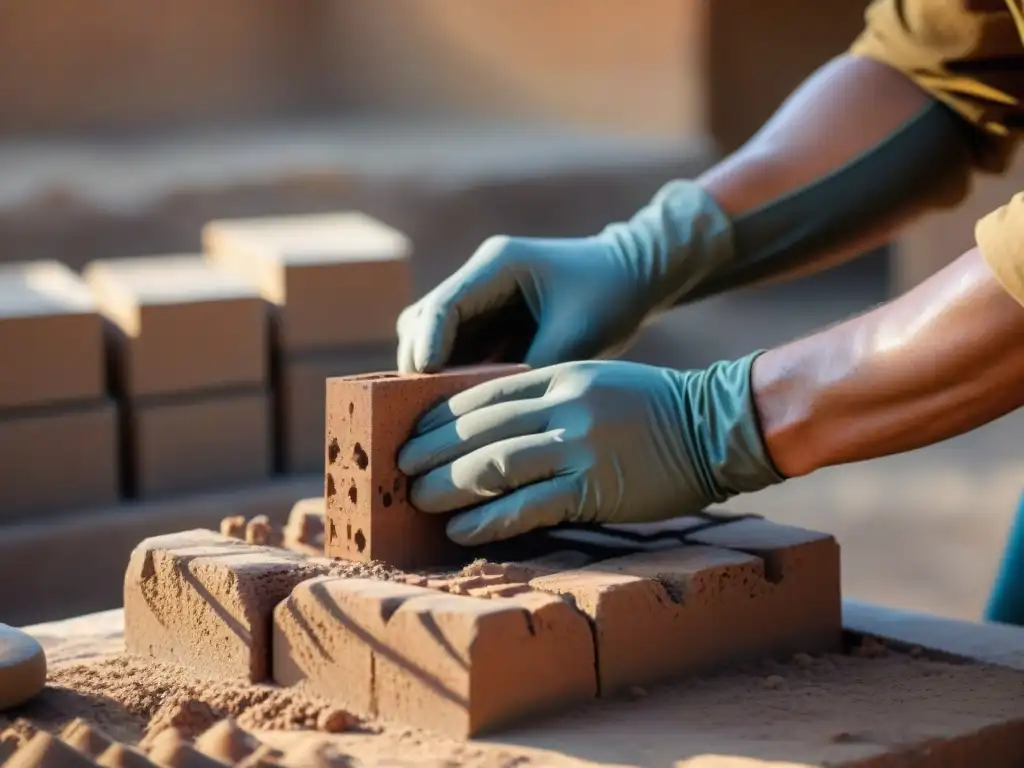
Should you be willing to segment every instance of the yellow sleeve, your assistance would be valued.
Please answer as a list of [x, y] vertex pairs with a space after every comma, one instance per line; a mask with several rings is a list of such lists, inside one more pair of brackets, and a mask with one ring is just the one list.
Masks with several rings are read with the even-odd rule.
[[974, 132], [976, 161], [980, 169], [1000, 173], [1005, 170], [1016, 144], [1017, 132], [1024, 127], [1024, 18], [1017, 0], [873, 0], [865, 13], [866, 27], [850, 49], [850, 53], [879, 61], [902, 72], [924, 90], [959, 114], [979, 130]]
[[975, 229], [976, 240], [981, 254], [1003, 287], [1022, 304], [1024, 304], [1024, 192], [1014, 196], [1009, 203], [987, 215], [978, 222]]

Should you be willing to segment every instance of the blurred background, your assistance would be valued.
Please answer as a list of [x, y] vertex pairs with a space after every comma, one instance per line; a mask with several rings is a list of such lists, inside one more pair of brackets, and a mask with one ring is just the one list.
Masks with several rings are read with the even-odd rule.
[[[782, 0], [765, 4], [724, 0], [394, 0], [385, 3], [315, 0], [131, 2], [124, 0], [0, 0], [0, 261], [56, 259], [76, 269], [95, 259], [201, 251], [200, 232], [209, 219], [360, 209], [406, 233], [414, 243], [413, 292], [420, 295], [458, 266], [488, 234], [580, 235], [630, 214], [670, 178], [696, 174], [749, 137], [803, 78], [849, 45], [862, 26], [863, 0]], [[842, 542], [846, 596], [958, 617], [975, 618], [981, 610], [1010, 516], [1024, 483], [1016, 449], [1024, 416], [1017, 415], [942, 446], [890, 459], [836, 469], [740, 500], [733, 507], [836, 533]], [[983, 180], [962, 210], [922, 221], [891, 246], [831, 273], [778, 288], [748, 291], [685, 308], [645, 331], [629, 357], [665, 365], [696, 366], [792, 338], [884, 300], [916, 283], [970, 246], [974, 220], [1020, 189], [1020, 168], [1001, 180]], [[25, 522], [13, 521], [0, 526], [0, 540]], [[0, 376], [16, 376], [16, 363], [5, 359]]]

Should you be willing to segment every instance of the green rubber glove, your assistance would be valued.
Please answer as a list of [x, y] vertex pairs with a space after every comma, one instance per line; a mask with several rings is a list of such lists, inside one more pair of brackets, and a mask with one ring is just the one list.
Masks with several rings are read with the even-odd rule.
[[[537, 239], [494, 237], [485, 242], [459, 270], [402, 313], [398, 321], [398, 369], [404, 372], [434, 372], [452, 364], [457, 342], [473, 321], [484, 320], [479, 333], [493, 345], [517, 334], [528, 334], [520, 350], [505, 361], [524, 362], [533, 367], [615, 354], [625, 347], [648, 316], [673, 305], [676, 299], [733, 257], [732, 231], [728, 217], [702, 188], [688, 180], [667, 184], [644, 209], [627, 222], [610, 225], [596, 236], [572, 239]], [[456, 364], [477, 363], [489, 358], [484, 350], [472, 350]], [[526, 304], [518, 315], [512, 309]]]
[[761, 437], [750, 386], [750, 370], [756, 355], [686, 372], [620, 361], [571, 362], [522, 373], [482, 384], [458, 394], [425, 414], [398, 456], [398, 466], [406, 475], [415, 476], [409, 499], [424, 514], [465, 510], [448, 521], [448, 536], [460, 544], [477, 545], [514, 536], [536, 528], [566, 523], [625, 523], [648, 522], [693, 513], [736, 494], [758, 490], [783, 480], [769, 459]]

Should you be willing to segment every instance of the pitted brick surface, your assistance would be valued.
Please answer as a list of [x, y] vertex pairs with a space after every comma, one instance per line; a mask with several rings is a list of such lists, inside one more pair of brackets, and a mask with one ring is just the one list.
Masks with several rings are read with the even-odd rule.
[[430, 407], [452, 395], [480, 383], [525, 370], [522, 366], [493, 365], [462, 369], [431, 375], [371, 374], [327, 380], [327, 469], [325, 481], [327, 512], [326, 552], [330, 556], [358, 560], [377, 560], [408, 570], [451, 563], [459, 560], [461, 552], [445, 535], [445, 516], [423, 514], [410, 507], [407, 500], [408, 479], [396, 468], [398, 451], [411, 434], [417, 420]]
[[595, 696], [596, 692], [592, 639], [587, 620], [566, 602], [550, 595], [532, 594], [501, 601], [442, 594], [423, 587], [361, 579], [320, 578], [303, 583], [274, 612], [274, 677], [281, 685], [305, 684], [353, 711], [465, 737]]
[[125, 578], [125, 641], [128, 652], [186, 665], [198, 672], [222, 677], [241, 677], [258, 682], [269, 675], [269, 635], [272, 610], [299, 582], [327, 572], [331, 565], [328, 561], [312, 562], [297, 554], [278, 549], [255, 546], [208, 531], [191, 531], [179, 534], [154, 537], [143, 541], [133, 552]]
[[[577, 606], [591, 618], [594, 626], [601, 693], [606, 696], [635, 685], [662, 681], [671, 677], [706, 671], [722, 664], [784, 652], [825, 650], [837, 646], [840, 637], [839, 596], [790, 606], [788, 600], [800, 598], [800, 592], [787, 593], [767, 576], [763, 559], [736, 551], [698, 545], [687, 546], [605, 560], [583, 568], [535, 578], [529, 583], [534, 589], [572, 596]], [[804, 574], [829, 582], [838, 571], [838, 558], [831, 560], [831, 568]]]

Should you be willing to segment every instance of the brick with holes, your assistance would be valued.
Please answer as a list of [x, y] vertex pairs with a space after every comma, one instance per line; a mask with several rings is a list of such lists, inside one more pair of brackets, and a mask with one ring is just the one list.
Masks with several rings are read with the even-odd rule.
[[126, 651], [161, 660], [182, 663], [200, 674], [260, 681], [269, 676], [271, 611], [299, 582], [329, 572], [330, 562], [311, 560], [285, 550], [256, 546], [210, 531], [196, 530], [148, 538], [139, 544], [131, 555], [124, 586]]
[[536, 592], [498, 600], [443, 594], [427, 588], [378, 580], [322, 577], [301, 583], [275, 611], [273, 635], [273, 676], [280, 685], [304, 685], [360, 716], [373, 716], [441, 732], [460, 738], [478, 735], [526, 718], [591, 699], [597, 694], [593, 642], [588, 620], [565, 600]]
[[457, 562], [463, 554], [445, 535], [445, 516], [420, 514], [407, 503], [407, 478], [397, 469], [397, 453], [412, 431], [418, 418], [431, 406], [469, 387], [528, 369], [521, 365], [486, 365], [427, 375], [384, 373], [332, 378], [327, 381], [327, 435], [325, 489], [327, 517], [325, 543], [327, 556], [363, 561], [380, 560], [402, 569], [414, 569]]
[[[533, 578], [529, 585], [535, 589], [570, 595], [594, 623], [601, 693], [607, 695], [637, 685], [700, 672], [734, 661], [803, 651], [816, 652], [838, 648], [841, 635], [838, 546], [831, 536], [756, 520], [742, 520], [692, 534], [693, 543], [664, 548], [651, 541], [652, 550], [603, 560], [582, 568]], [[691, 518], [665, 524], [682, 530], [699, 522]], [[627, 526], [634, 531], [654, 532], [659, 526]]]

